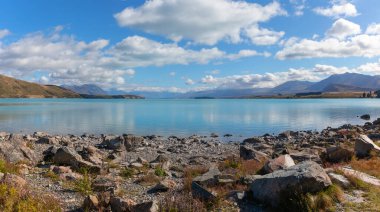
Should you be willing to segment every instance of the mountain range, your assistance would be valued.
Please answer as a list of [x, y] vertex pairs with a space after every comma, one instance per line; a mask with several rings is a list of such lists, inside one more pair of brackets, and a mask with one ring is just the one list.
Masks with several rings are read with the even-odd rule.
[[310, 93], [315, 92], [328, 93], [351, 92], [367, 92], [380, 90], [380, 76], [375, 76], [353, 73], [346, 73], [342, 74], [336, 74], [318, 82], [300, 81], [289, 81], [273, 88], [234, 89], [215, 89], [202, 91], [182, 93], [168, 92], [146, 92], [142, 91], [130, 92], [125, 92], [115, 89], [109, 90], [105, 90], [96, 85], [91, 84], [79, 85], [65, 85], [61, 86], [49, 85], [41, 85], [36, 83], [32, 83], [0, 75], [0, 98], [7, 98], [5, 97], [18, 98], [22, 97], [31, 98], [119, 98], [141, 98], [141, 96], [148, 98], [242, 98], [256, 96], [272, 96]]
[[62, 86], [79, 94], [98, 95], [134, 95], [143, 96], [146, 98], [154, 98], [158, 99], [167, 98], [236, 98], [254, 96], [287, 95], [300, 93], [319, 92], [325, 93], [332, 92], [366, 92], [378, 90], [380, 89], [380, 76], [375, 76], [353, 73], [346, 73], [340, 74], [333, 75], [319, 82], [299, 81], [289, 81], [273, 88], [234, 89], [215, 89], [202, 91], [182, 93], [168, 92], [148, 92], [144, 91], [126, 92], [114, 89], [109, 91], [106, 91], [95, 85], [87, 84], [80, 86]]

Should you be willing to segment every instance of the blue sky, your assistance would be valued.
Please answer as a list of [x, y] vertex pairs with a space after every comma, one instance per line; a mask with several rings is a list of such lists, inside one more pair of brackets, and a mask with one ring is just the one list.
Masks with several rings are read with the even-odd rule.
[[380, 0], [285, 0], [281, 1], [265, 0], [236, 1], [230, 0], [153, 0], [147, 1], [137, 0], [5, 0], [0, 2], [0, 73], [22, 79], [47, 84], [96, 84], [106, 89], [115, 88], [122, 90], [167, 91], [182, 92], [186, 91], [225, 88], [249, 88], [272, 87], [290, 80], [304, 80], [317, 81], [330, 75], [348, 72], [355, 72], [374, 75], [380, 74], [380, 16], [378, 12]]

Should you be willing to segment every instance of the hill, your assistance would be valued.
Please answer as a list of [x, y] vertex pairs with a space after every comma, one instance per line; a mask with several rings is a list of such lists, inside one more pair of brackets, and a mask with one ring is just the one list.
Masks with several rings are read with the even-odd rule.
[[287, 94], [291, 93], [292, 94], [296, 93], [303, 92], [307, 91], [309, 87], [315, 84], [315, 83], [307, 81], [288, 81], [272, 89], [271, 88], [271, 93], [276, 94], [276, 93]]
[[52, 85], [40, 85], [36, 83], [32, 83], [16, 79], [2, 75], [0, 75], [0, 98], [80, 98], [80, 95], [67, 89], [58, 86]]
[[373, 90], [369, 88], [355, 87], [357, 86], [348, 85], [334, 84], [330, 84], [324, 88], [323, 92], [367, 92]]
[[377, 90], [380, 89], [380, 76], [373, 76], [361, 74], [353, 73], [346, 73], [342, 74], [339, 74], [333, 75], [321, 81], [316, 83], [308, 88], [308, 90], [313, 91], [323, 91], [327, 87], [332, 84], [335, 84], [351, 86], [362, 88], [368, 88], [373, 90]]

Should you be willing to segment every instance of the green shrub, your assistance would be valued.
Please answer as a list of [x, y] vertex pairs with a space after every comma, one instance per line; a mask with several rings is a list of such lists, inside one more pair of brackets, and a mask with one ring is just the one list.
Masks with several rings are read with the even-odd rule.
[[155, 175], [159, 177], [161, 177], [166, 176], [166, 172], [160, 167], [157, 167], [155, 170]]

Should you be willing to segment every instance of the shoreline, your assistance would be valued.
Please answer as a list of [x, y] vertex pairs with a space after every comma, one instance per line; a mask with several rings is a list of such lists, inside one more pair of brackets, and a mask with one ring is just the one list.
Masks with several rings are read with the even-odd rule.
[[[102, 202], [100, 195], [106, 194], [119, 201], [127, 201], [130, 208], [139, 207], [143, 204], [155, 204], [167, 195], [173, 192], [183, 196], [189, 185], [187, 173], [191, 170], [199, 169], [197, 176], [210, 171], [200, 178], [191, 178], [193, 183], [190, 190], [201, 189], [204, 195], [211, 195], [215, 185], [232, 184], [234, 189], [242, 188], [249, 189], [261, 167], [268, 162], [288, 154], [294, 162], [301, 165], [307, 162], [313, 162], [313, 166], [322, 166], [325, 162], [324, 152], [330, 147], [352, 147], [360, 134], [368, 135], [376, 144], [380, 139], [380, 118], [373, 122], [362, 125], [351, 125], [347, 124], [336, 128], [329, 128], [319, 131], [288, 131], [275, 135], [266, 135], [248, 138], [243, 141], [229, 142], [222, 142], [217, 135], [180, 137], [175, 136], [165, 137], [158, 136], [110, 135], [95, 136], [91, 135], [51, 135], [40, 132], [22, 135], [0, 132], [0, 154], [4, 160], [12, 164], [22, 164], [18, 174], [30, 188], [50, 195], [58, 200], [63, 210], [70, 211], [92, 206], [86, 205], [93, 197]], [[245, 199], [233, 198], [222, 208], [232, 210], [258, 206]], [[75, 186], [77, 182], [81, 182], [87, 175], [83, 173], [83, 168], [90, 173], [90, 193], [80, 192]], [[200, 187], [193, 188], [194, 182], [199, 183]], [[209, 183], [217, 178], [217, 184]], [[251, 167], [240, 170], [242, 166]], [[87, 196], [91, 193], [96, 196]]]

